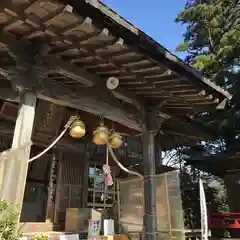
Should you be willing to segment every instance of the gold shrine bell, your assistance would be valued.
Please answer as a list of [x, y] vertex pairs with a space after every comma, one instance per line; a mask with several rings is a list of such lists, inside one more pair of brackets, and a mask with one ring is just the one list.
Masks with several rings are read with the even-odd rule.
[[112, 132], [110, 136], [109, 135], [109, 140], [108, 140], [109, 142], [109, 146], [110, 144], [111, 148], [119, 148], [122, 144], [122, 138], [120, 134], [121, 133], [116, 132]]
[[94, 144], [101, 145], [107, 144], [108, 140], [109, 132], [108, 128], [102, 123], [101, 122], [100, 126], [97, 127], [93, 133], [93, 140], [92, 140]]
[[84, 122], [78, 119], [76, 120], [71, 124], [69, 132], [70, 136], [74, 138], [79, 138], [83, 137], [86, 133], [86, 130]]

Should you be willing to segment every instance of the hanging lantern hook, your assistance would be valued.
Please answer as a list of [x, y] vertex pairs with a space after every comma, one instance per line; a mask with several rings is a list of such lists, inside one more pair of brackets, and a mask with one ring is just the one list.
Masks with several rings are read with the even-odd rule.
[[79, 116], [71, 116], [66, 124], [65, 124], [64, 128], [67, 129], [71, 126], [74, 121], [79, 119]]
[[100, 125], [104, 125], [104, 115], [101, 115], [100, 118]]

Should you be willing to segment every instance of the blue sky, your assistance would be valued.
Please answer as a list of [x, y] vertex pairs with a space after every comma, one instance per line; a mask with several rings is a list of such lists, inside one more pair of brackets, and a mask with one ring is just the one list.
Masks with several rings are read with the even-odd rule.
[[[183, 40], [182, 35], [184, 31], [184, 27], [174, 22], [176, 16], [183, 8], [186, 0], [127, 0], [102, 0], [102, 2], [109, 6], [130, 22], [150, 36], [155, 40], [168, 49], [174, 53], [176, 46]], [[176, 54], [181, 58], [184, 54]]]

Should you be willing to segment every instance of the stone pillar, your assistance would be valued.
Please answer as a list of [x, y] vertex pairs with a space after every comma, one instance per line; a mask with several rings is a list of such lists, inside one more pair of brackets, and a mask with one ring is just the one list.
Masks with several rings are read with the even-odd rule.
[[156, 189], [155, 178], [154, 176], [156, 171], [155, 170], [156, 163], [155, 162], [155, 151], [156, 153], [155, 144], [155, 139], [154, 126], [155, 116], [154, 112], [148, 112], [146, 124], [146, 130], [143, 135], [143, 150], [144, 172], [144, 191], [145, 213], [144, 217], [145, 235], [145, 240], [157, 240], [157, 228], [156, 207]]
[[[17, 45], [11, 49], [14, 56], [15, 64], [7, 69], [8, 74], [8, 78], [14, 90], [20, 93], [21, 97], [20, 102], [20, 106], [16, 122], [12, 145], [12, 150], [20, 148], [25, 145], [31, 143], [31, 139], [34, 121], [37, 96], [36, 90], [42, 86], [42, 80], [46, 78], [47, 74], [46, 68], [42, 64], [41, 52], [42, 48], [38, 44], [34, 45], [25, 45], [22, 41], [17, 41]], [[0, 192], [1, 196], [0, 197], [5, 199], [15, 205], [18, 205], [18, 210], [20, 214], [21, 212], [28, 168], [28, 163], [30, 155], [31, 144], [26, 148], [18, 152], [14, 157], [9, 160], [5, 169], [3, 188]]]
[[[6, 161], [6, 166], [4, 170], [4, 177], [1, 192], [1, 198], [13, 204], [18, 206], [18, 211], [21, 212], [23, 200], [25, 189], [26, 180], [28, 168], [28, 162], [30, 155], [31, 144], [29, 145], [27, 144], [31, 143], [31, 138], [34, 120], [36, 100], [37, 98], [35, 94], [30, 92], [26, 92], [21, 96], [20, 106], [16, 122], [13, 139], [12, 146], [12, 151], [17, 150], [15, 154]], [[23, 146], [28, 145], [28, 148]], [[22, 149], [18, 149], [22, 147]]]

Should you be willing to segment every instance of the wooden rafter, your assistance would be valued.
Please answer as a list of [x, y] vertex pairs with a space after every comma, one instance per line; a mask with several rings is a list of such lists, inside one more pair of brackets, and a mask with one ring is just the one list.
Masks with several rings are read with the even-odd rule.
[[[39, 49], [44, 56], [41, 61], [48, 75], [47, 79], [42, 80], [44, 90], [38, 86], [34, 86], [41, 98], [67, 106], [75, 107], [96, 114], [101, 115], [141, 131], [142, 125], [143, 108], [149, 104], [166, 112], [173, 117], [177, 115], [195, 114], [215, 107], [226, 98], [230, 96], [218, 87], [203, 78], [195, 71], [186, 66], [165, 49], [160, 46], [154, 48], [154, 42], [133, 26], [121, 18], [111, 22], [115, 13], [108, 9], [83, 2], [81, 10], [75, 1], [47, 0], [32, 1], [18, 4], [6, 1], [0, 4], [0, 10], [3, 14], [2, 29], [0, 36], [0, 48], [12, 56], [17, 49], [22, 46], [33, 46], [33, 42], [41, 42]], [[112, 76], [119, 78], [120, 86], [114, 91], [108, 91], [105, 86], [106, 80]], [[5, 77], [9, 77], [8, 71], [1, 71]], [[15, 93], [11, 92], [3, 96], [9, 95], [12, 100]], [[30, 84], [25, 82], [26, 86], [31, 88]], [[104, 15], [109, 17], [107, 21]]]

